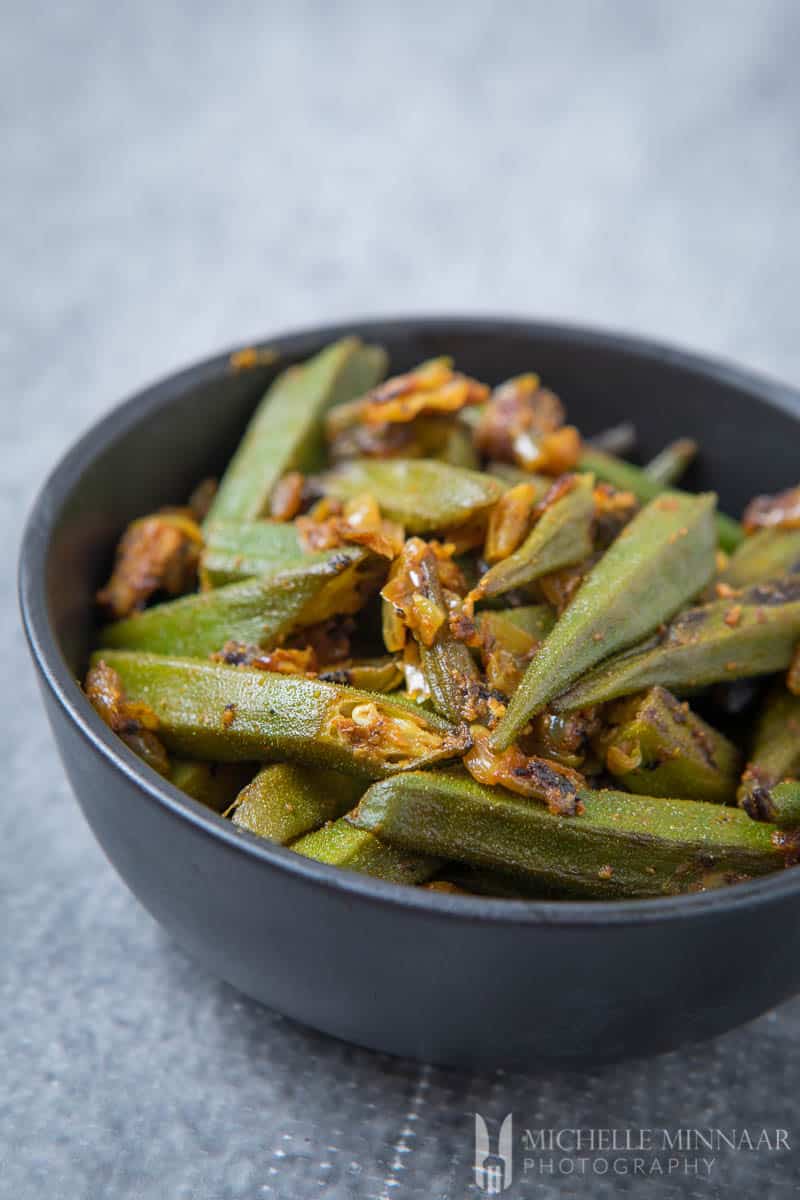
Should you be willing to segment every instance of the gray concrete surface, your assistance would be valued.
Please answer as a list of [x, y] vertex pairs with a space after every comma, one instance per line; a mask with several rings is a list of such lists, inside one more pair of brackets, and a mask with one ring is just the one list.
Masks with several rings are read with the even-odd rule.
[[[4, 802], [0, 811], [0, 1196], [16, 1200], [155, 1200], [447, 1198], [469, 1195], [473, 1111], [554, 1126], [782, 1126], [800, 1147], [800, 1000], [692, 1052], [590, 1073], [487, 1074], [470, 1077], [383, 1059], [310, 1034], [244, 1000], [192, 964], [138, 906], [100, 855], [70, 798], [35, 692], [12, 596], [13, 555], [24, 511], [44, 474], [75, 435], [124, 394], [180, 364], [241, 339], [355, 314], [443, 311], [536, 314], [635, 330], [736, 359], [799, 383], [796, 286], [800, 265], [800, 75], [796, 70], [800, 8], [790, 1], [626, 3], [257, 3], [13, 4], [0, 2], [0, 421], [3, 570], [2, 639]], [[509, 1196], [779, 1197], [797, 1192], [800, 1151], [718, 1153], [711, 1177], [517, 1177]]]

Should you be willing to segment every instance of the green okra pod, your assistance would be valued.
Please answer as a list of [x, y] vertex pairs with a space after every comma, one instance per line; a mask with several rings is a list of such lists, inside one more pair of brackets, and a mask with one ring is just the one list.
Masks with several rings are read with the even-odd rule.
[[403, 525], [408, 533], [424, 533], [459, 525], [485, 512], [503, 494], [503, 484], [482, 473], [427, 459], [357, 459], [343, 464], [317, 477], [315, 483], [323, 493], [344, 500], [366, 493], [374, 497], [384, 516]]
[[443, 462], [456, 467], [480, 471], [480, 460], [475, 448], [471, 432], [468, 426], [460, 421], [448, 421], [448, 430], [446, 439], [440, 451], [432, 456]]
[[551, 608], [544, 604], [535, 604], [497, 610], [497, 615], [538, 640], [542, 639], [550, 633], [555, 623], [555, 617]]
[[[413, 630], [419, 651], [420, 667], [429, 691], [432, 704], [440, 714], [456, 724], [478, 718], [479, 711], [472, 709], [478, 698], [479, 675], [475, 662], [467, 646], [453, 636], [449, 622], [446, 618], [437, 630], [429, 644]], [[442, 613], [447, 614], [447, 606], [439, 577], [438, 561], [431, 549], [425, 546], [418, 558], [416, 587], [420, 596]]]
[[208, 524], [221, 520], [254, 520], [268, 512], [271, 493], [278, 479], [290, 470], [314, 470], [321, 464], [324, 445], [322, 418], [330, 407], [369, 390], [384, 376], [387, 356], [379, 347], [363, 346], [357, 338], [346, 338], [327, 347], [314, 357], [301, 365], [288, 368], [275, 379], [257, 409], [224, 475], [207, 517]]
[[468, 730], [455, 728], [441, 718], [404, 701], [297, 676], [288, 676], [198, 659], [102, 649], [93, 656], [93, 664], [104, 663], [118, 674], [130, 702], [146, 705], [156, 716], [158, 737], [177, 754], [214, 761], [261, 761], [279, 758], [310, 766], [320, 766], [371, 779], [461, 754], [470, 744]]
[[731, 742], [663, 688], [656, 687], [613, 706], [607, 716], [610, 723], [596, 741], [609, 772], [626, 788], [634, 793], [651, 796], [679, 798], [717, 803], [730, 803], [735, 797], [741, 762], [739, 751]]
[[322, 554], [306, 551], [293, 524], [266, 520], [248, 522], [218, 521], [207, 525], [204, 531], [204, 548], [201, 555], [200, 576], [203, 589], [209, 589], [256, 577], [266, 577], [287, 569], [323, 558]]
[[599, 447], [585, 443], [581, 455], [579, 469], [591, 472], [600, 480], [610, 484], [620, 490], [632, 492], [641, 502], [648, 503], [664, 492], [665, 488], [658, 480], [652, 478], [645, 470]]
[[754, 822], [738, 809], [694, 801], [646, 798], [615, 791], [581, 791], [584, 814], [572, 817], [553, 815], [543, 808], [448, 772], [415, 772], [370, 786], [353, 814], [345, 819], [396, 847], [523, 876], [567, 895], [603, 898], [653, 896], [686, 892], [765, 873], [786, 865], [788, 851], [775, 827]]
[[740, 806], [747, 808], [749, 799], [755, 791], [768, 792], [776, 785], [795, 775], [800, 769], [800, 697], [794, 696], [781, 685], [776, 685], [767, 696], [757, 724], [752, 750], [741, 781], [738, 796]]
[[645, 466], [644, 471], [649, 478], [664, 487], [668, 487], [678, 482], [696, 457], [698, 450], [698, 444], [691, 438], [681, 438], [669, 444]]
[[262, 768], [238, 794], [227, 814], [237, 826], [278, 844], [286, 845], [340, 817], [354, 807], [364, 790], [364, 782], [358, 778], [325, 769], [306, 767], [288, 763], [275, 763]]
[[552, 700], [552, 707], [559, 712], [580, 709], [658, 685], [683, 693], [717, 683], [785, 670], [791, 660], [793, 645], [800, 635], [800, 575], [749, 588], [732, 599], [721, 600], [690, 609], [678, 615], [658, 638], [602, 663], [568, 691]]
[[707, 584], [715, 569], [714, 495], [664, 496], [655, 499], [637, 514], [590, 572], [575, 597], [538, 650], [492, 738], [493, 748], [505, 749], [534, 715], [604, 658], [637, 642], [672, 616]]
[[734, 588], [740, 588], [792, 574], [800, 574], [800, 530], [791, 530], [764, 528], [750, 535], [738, 546], [719, 576], [719, 582]]
[[477, 600], [502, 594], [531, 583], [542, 576], [559, 569], [582, 561], [591, 554], [593, 547], [592, 533], [594, 518], [594, 477], [589, 473], [577, 478], [574, 486], [546, 510], [518, 549], [491, 567], [482, 577], [472, 595]]
[[228, 640], [267, 648], [292, 631], [335, 616], [357, 612], [383, 579], [387, 563], [359, 547], [343, 546], [261, 579], [252, 579], [168, 601], [105, 627], [99, 637], [101, 644], [115, 648], [200, 657], [220, 650]]
[[[666, 489], [664, 485], [649, 475], [645, 470], [596, 447], [585, 444], [578, 469], [592, 472], [597, 478], [623, 491], [631, 491], [642, 503], [650, 503], [657, 495], [686, 496], [674, 489]], [[739, 523], [719, 511], [716, 515], [717, 537], [723, 550], [732, 551], [743, 539], [744, 531]]]
[[637, 433], [635, 425], [629, 421], [624, 421], [616, 425], [609, 427], [597, 434], [591, 436], [585, 444], [589, 447], [604, 451], [619, 456], [625, 455], [635, 450], [637, 442]]
[[188, 759], [173, 759], [168, 778], [179, 789], [218, 813], [223, 812], [230, 805], [241, 790], [254, 775], [257, 766], [253, 763], [233, 763], [211, 762]]
[[156, 733], [158, 721], [154, 713], [145, 705], [131, 701], [125, 692], [123, 684], [118, 674], [102, 660], [91, 664], [84, 683], [85, 695], [100, 718], [120, 739], [129, 749], [150, 767], [165, 778], [170, 778], [171, 764], [165, 746]]
[[440, 868], [441, 862], [433, 856], [416, 854], [387, 845], [366, 830], [357, 829], [342, 819], [296, 841], [291, 848], [297, 853], [323, 863], [360, 872], [386, 881], [407, 884], [418, 884], [432, 878]]

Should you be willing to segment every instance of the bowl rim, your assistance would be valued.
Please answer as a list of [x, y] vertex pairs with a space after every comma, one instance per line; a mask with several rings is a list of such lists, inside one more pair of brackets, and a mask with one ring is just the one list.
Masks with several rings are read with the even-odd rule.
[[378, 341], [415, 331], [467, 336], [527, 336], [608, 349], [696, 373], [725, 386], [757, 395], [759, 400], [790, 415], [800, 424], [800, 392], [761, 373], [646, 337], [564, 322], [498, 316], [482, 317], [455, 315], [357, 318], [244, 342], [162, 377], [130, 395], [93, 423], [62, 456], [41, 486], [29, 514], [21, 542], [18, 583], [22, 620], [31, 655], [52, 696], [91, 749], [124, 775], [149, 800], [229, 848], [322, 889], [384, 905], [474, 923], [547, 926], [645, 925], [689, 918], [702, 918], [717, 912], [752, 908], [800, 893], [800, 871], [784, 870], [733, 886], [704, 893], [626, 900], [517, 900], [447, 894], [386, 882], [309, 859], [239, 828], [178, 789], [137, 758], [102, 721], [84, 695], [65, 660], [49, 618], [45, 590], [45, 567], [51, 537], [64, 505], [92, 461], [128, 431], [190, 389], [213, 380], [230, 370], [231, 355], [250, 346], [275, 349], [280, 357], [299, 358], [314, 352], [326, 343], [351, 334]]

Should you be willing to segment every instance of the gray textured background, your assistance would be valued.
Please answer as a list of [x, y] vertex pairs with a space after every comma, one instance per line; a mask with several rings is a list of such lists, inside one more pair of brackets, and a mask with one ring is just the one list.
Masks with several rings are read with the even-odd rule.
[[[445, 311], [548, 315], [640, 331], [728, 356], [800, 383], [796, 288], [800, 265], [799, 6], [790, 0], [714, 3], [324, 3], [204, 5], [151, 0], [120, 6], [78, 0], [62, 5], [0, 4], [0, 402], [5, 600], [2, 607], [3, 742], [7, 784], [1, 812], [0, 987], [0, 1195], [4, 1198], [183, 1200], [456, 1198], [468, 1194], [472, 1110], [495, 1120], [512, 1108], [531, 1125], [784, 1125], [800, 1148], [800, 1001], [693, 1052], [591, 1073], [463, 1076], [372, 1056], [296, 1028], [211, 979], [164, 937], [107, 866], [70, 797], [39, 707], [12, 600], [12, 549], [33, 490], [68, 442], [123, 394], [187, 361], [242, 339], [355, 314]], [[651, 1196], [786, 1196], [798, 1190], [798, 1153], [720, 1155], [711, 1181], [615, 1182], [618, 1192]], [[609, 1180], [550, 1181], [546, 1177], [507, 1195], [612, 1195]]]

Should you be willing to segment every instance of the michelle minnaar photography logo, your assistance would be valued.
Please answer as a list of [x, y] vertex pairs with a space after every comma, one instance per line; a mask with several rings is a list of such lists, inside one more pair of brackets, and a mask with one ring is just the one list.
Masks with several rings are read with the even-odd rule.
[[514, 1114], [508, 1113], [497, 1127], [491, 1126], [480, 1113], [474, 1115], [474, 1176], [477, 1187], [485, 1195], [499, 1195], [510, 1187], [515, 1174], [524, 1181], [555, 1176], [636, 1176], [640, 1177], [677, 1176], [710, 1179], [723, 1156], [731, 1154], [782, 1154], [791, 1150], [790, 1134], [786, 1129], [745, 1127], [739, 1128], [691, 1127], [659, 1128], [541, 1128], [519, 1127], [515, 1135]]
[[475, 1180], [479, 1188], [489, 1195], [496, 1195], [507, 1189], [511, 1184], [513, 1176], [513, 1114], [508, 1114], [502, 1122], [493, 1151], [486, 1123], [482, 1116], [475, 1113], [475, 1157], [474, 1162]]

